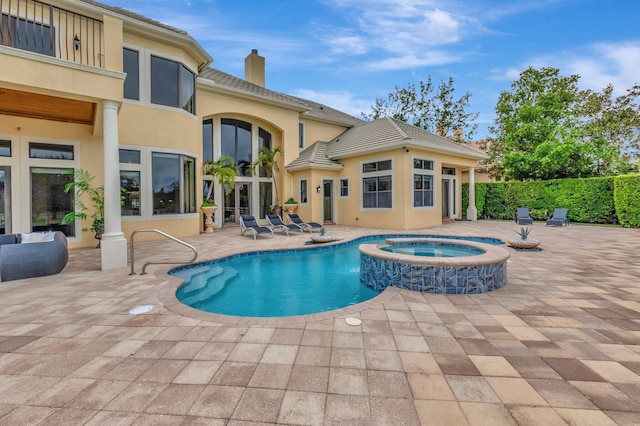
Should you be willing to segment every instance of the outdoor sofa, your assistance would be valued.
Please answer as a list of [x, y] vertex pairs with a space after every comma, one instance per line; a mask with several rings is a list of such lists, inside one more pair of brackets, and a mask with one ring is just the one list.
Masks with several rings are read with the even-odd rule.
[[66, 236], [61, 231], [51, 231], [46, 233], [12, 234], [0, 235], [0, 278], [2, 282], [56, 274], [62, 271], [68, 262], [68, 248]]

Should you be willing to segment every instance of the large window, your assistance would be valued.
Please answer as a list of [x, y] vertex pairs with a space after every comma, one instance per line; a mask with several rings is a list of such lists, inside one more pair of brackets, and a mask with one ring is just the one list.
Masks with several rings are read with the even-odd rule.
[[153, 215], [189, 213], [195, 212], [195, 159], [177, 154], [154, 152], [152, 155], [152, 177], [153, 199]]
[[376, 162], [364, 163], [362, 167], [363, 186], [363, 208], [392, 208], [392, 177], [390, 173], [392, 166], [391, 160], [385, 160]]
[[[258, 151], [258, 152], [263, 148], [267, 148], [272, 149], [272, 143], [271, 134], [265, 130], [261, 128], [259, 128]], [[267, 177], [267, 173], [265, 167], [260, 167], [259, 174], [260, 177]]]
[[239, 176], [252, 176], [251, 163], [252, 162], [251, 123], [239, 120], [222, 118], [221, 123], [221, 151], [222, 155], [227, 155], [235, 160]]
[[203, 135], [202, 147], [203, 157], [202, 159], [204, 163], [213, 159], [213, 122], [211, 119], [203, 120], [203, 127], [202, 129]]
[[433, 207], [433, 176], [428, 175], [414, 174], [414, 189], [413, 193], [414, 199], [414, 207]]
[[126, 77], [124, 85], [124, 99], [140, 100], [140, 77], [139, 56], [139, 52], [135, 50], [124, 48], [123, 51], [123, 70], [126, 74]]
[[413, 207], [434, 207], [434, 161], [425, 159], [414, 158], [413, 163]]
[[173, 107], [181, 108], [191, 113], [195, 113], [195, 75], [183, 65], [179, 63], [152, 55], [150, 63], [151, 65], [151, 103]]
[[52, 40], [52, 32], [50, 26], [3, 14], [2, 19], [0, 35], [0, 44], [7, 46], [50, 56], [54, 56], [54, 46]]

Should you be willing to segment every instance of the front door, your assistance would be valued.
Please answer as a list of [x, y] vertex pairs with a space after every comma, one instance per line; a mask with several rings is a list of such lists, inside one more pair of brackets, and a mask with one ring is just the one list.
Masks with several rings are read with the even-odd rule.
[[224, 224], [239, 224], [239, 219], [240, 215], [249, 215], [251, 211], [251, 183], [246, 183], [236, 182], [233, 187], [232, 190], [225, 194], [224, 199], [224, 204], [223, 208], [224, 214]]
[[456, 217], [456, 212], [457, 208], [456, 203], [456, 179], [444, 178], [443, 176], [442, 183], [442, 218], [452, 219]]
[[329, 180], [323, 180], [323, 218], [324, 222], [333, 222], [333, 199], [332, 195], [333, 181]]

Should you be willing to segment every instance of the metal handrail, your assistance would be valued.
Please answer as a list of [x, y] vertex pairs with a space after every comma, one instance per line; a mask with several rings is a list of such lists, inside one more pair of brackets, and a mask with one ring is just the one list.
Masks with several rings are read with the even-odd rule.
[[140, 275], [144, 275], [147, 273], [145, 271], [147, 266], [151, 264], [185, 264], [192, 263], [196, 260], [198, 255], [197, 250], [195, 247], [164, 232], [157, 229], [139, 229], [134, 231], [133, 231], [130, 237], [130, 251], [131, 267], [131, 271], [129, 275], [135, 275], [134, 268], [134, 237], [137, 233], [142, 232], [154, 232], [164, 236], [189, 248], [194, 251], [194, 257], [190, 261], [186, 262], [148, 262], [143, 265]]

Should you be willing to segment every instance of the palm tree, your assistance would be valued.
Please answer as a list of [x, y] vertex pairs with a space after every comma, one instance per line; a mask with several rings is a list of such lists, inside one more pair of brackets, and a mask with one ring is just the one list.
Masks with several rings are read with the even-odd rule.
[[279, 171], [279, 167], [276, 158], [276, 154], [282, 154], [282, 150], [281, 147], [276, 147], [272, 149], [264, 145], [259, 151], [257, 159], [252, 164], [252, 168], [255, 172], [258, 167], [263, 167], [267, 177], [271, 178], [274, 186], [275, 196], [275, 205], [279, 206], [279, 199], [277, 185], [275, 178], [274, 173]]
[[74, 180], [66, 184], [64, 191], [67, 193], [74, 191], [75, 195], [74, 200], [74, 204], [75, 210], [66, 214], [62, 220], [62, 224], [66, 224], [74, 222], [79, 219], [83, 220], [87, 219], [89, 208], [85, 206], [83, 199], [83, 195], [87, 194], [93, 208], [93, 212], [90, 216], [92, 220], [92, 225], [90, 229], [94, 234], [94, 238], [99, 239], [98, 247], [99, 247], [104, 228], [104, 190], [103, 186], [94, 186], [92, 182], [94, 178], [88, 171], [81, 169], [70, 169], [69, 172], [73, 172]]
[[[225, 192], [230, 192], [237, 176], [237, 170], [233, 158], [224, 154], [216, 160], [210, 160], [203, 163], [202, 169], [203, 175], [211, 175], [215, 180], [216, 178], [221, 185], [226, 186]], [[209, 187], [208, 192], [203, 204], [210, 205], [216, 205], [211, 198], [213, 187], [213, 182]]]

